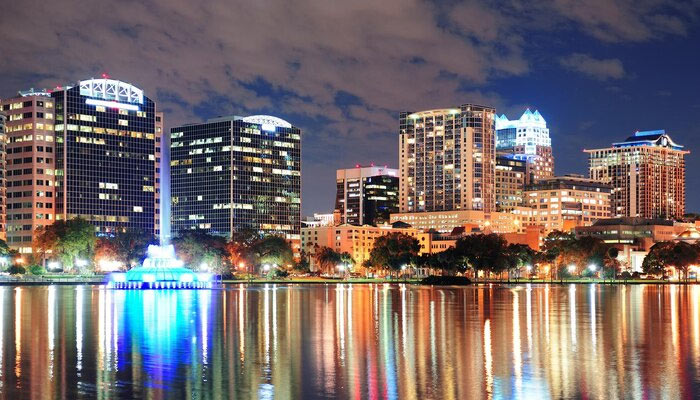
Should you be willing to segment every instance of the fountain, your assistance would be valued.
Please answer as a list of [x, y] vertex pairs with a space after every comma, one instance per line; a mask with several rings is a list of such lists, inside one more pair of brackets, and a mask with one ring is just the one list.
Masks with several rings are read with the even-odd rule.
[[[212, 288], [212, 273], [195, 272], [183, 266], [183, 262], [176, 257], [173, 245], [169, 243], [170, 239], [170, 203], [169, 172], [165, 168], [161, 181], [161, 186], [160, 241], [160, 245], [148, 245], [147, 256], [141, 266], [133, 268], [125, 273], [117, 272], [110, 274], [108, 287], [119, 289], [189, 289]], [[169, 165], [169, 154], [163, 155], [164, 165]], [[162, 146], [169, 151], [169, 141], [167, 137]]]

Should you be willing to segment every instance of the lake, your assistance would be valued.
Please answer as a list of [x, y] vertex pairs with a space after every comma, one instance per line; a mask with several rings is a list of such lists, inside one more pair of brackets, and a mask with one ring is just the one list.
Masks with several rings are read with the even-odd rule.
[[401, 284], [230, 285], [220, 290], [144, 291], [111, 290], [96, 286], [0, 286], [0, 390], [3, 398], [249, 398], [458, 399], [499, 398], [681, 398], [700, 393], [700, 285], [484, 285], [469, 287], [427, 287]]

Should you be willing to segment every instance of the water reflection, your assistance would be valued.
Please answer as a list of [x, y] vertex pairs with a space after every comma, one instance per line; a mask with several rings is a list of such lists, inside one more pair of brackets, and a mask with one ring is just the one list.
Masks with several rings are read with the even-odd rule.
[[40, 398], [220, 398], [317, 398], [330, 397], [383, 399], [465, 398], [690, 397], [700, 388], [700, 286], [588, 286], [488, 285], [466, 288], [431, 288], [406, 285], [348, 285], [271, 286], [238, 285], [215, 291], [122, 291], [93, 287], [0, 287], [0, 393], [9, 399], [19, 395]]

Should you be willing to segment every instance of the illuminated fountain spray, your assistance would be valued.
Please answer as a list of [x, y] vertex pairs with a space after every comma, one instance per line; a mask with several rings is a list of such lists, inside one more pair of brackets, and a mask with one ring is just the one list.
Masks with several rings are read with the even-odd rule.
[[[133, 268], [125, 273], [111, 273], [108, 286], [117, 289], [187, 289], [212, 288], [212, 273], [196, 273], [189, 269], [184, 267], [182, 261], [176, 258], [174, 247], [170, 243], [170, 181], [168, 168], [164, 168], [161, 182], [160, 245], [148, 245], [147, 256], [141, 266]], [[169, 138], [165, 137], [163, 144], [165, 154], [163, 158], [164, 165], [169, 165]]]

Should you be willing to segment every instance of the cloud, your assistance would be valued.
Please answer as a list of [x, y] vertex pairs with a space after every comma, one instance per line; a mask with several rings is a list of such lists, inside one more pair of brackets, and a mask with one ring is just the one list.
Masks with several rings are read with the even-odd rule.
[[[656, 35], [683, 34], [695, 17], [697, 8], [668, 5], [659, 13], [658, 0], [644, 0], [635, 8], [630, 1], [592, 0], [592, 11], [567, 1], [504, 2], [496, 7], [487, 2], [436, 3], [420, 0], [382, 0], [330, 1], [326, 0], [252, 1], [127, 0], [104, 2], [89, 0], [54, 1], [26, 0], [7, 3], [0, 14], [0, 72], [0, 95], [10, 95], [21, 88], [60, 86], [106, 72], [141, 87], [166, 113], [166, 128], [222, 114], [247, 114], [268, 113], [277, 115], [304, 129], [304, 211], [332, 206], [333, 169], [370, 161], [397, 166], [396, 136], [398, 112], [477, 102], [508, 108], [507, 93], [496, 93], [491, 85], [499, 79], [528, 75], [533, 66], [528, 59], [528, 32], [549, 33], [561, 31], [568, 21], [602, 40], [646, 40]], [[594, 74], [612, 77], [623, 72], [621, 64], [617, 73], [614, 60], [592, 60], [604, 62]], [[611, 8], [612, 16], [597, 15]]]
[[568, 21], [578, 24], [584, 31], [601, 40], [609, 42], [638, 42], [656, 39], [660, 39], [669, 34], [676, 35], [684, 35], [689, 27], [697, 20], [700, 6], [697, 2], [678, 2], [663, 0], [555, 0], [551, 2], [547, 2], [547, 6]]
[[621, 60], [617, 59], [597, 59], [587, 54], [575, 53], [559, 60], [561, 65], [566, 68], [573, 71], [582, 73], [596, 79], [603, 81], [609, 79], [622, 79], [625, 75], [625, 71]]

